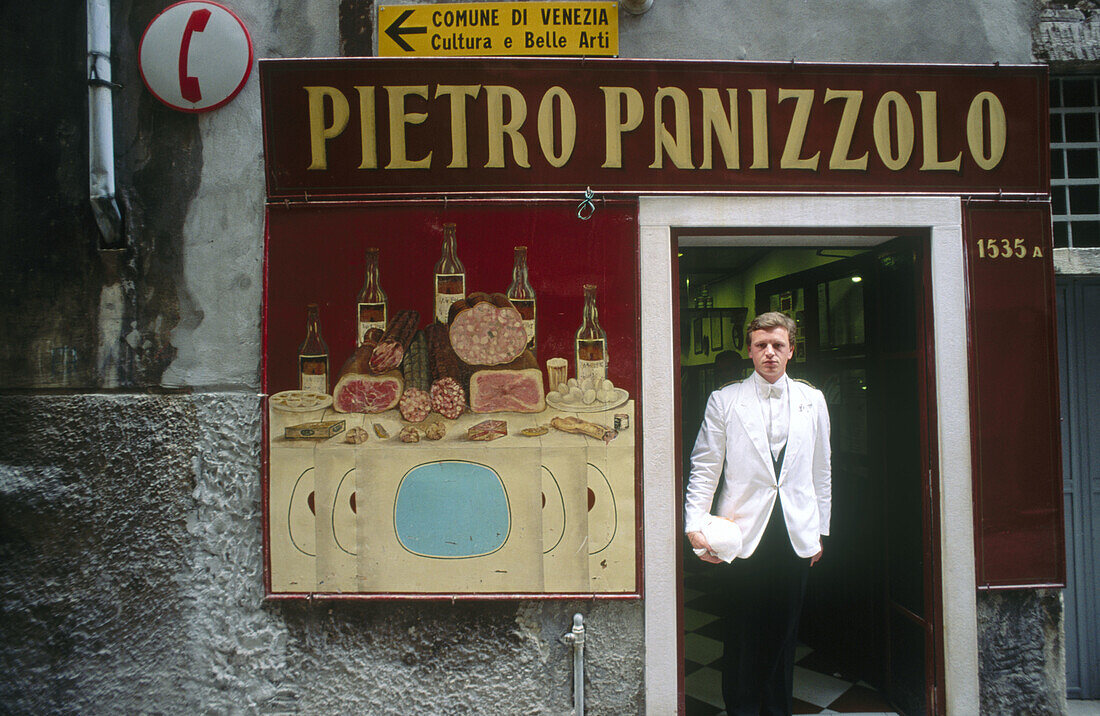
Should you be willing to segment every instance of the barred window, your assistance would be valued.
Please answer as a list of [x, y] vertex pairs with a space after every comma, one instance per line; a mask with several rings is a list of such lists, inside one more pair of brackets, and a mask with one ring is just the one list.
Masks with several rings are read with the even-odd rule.
[[1051, 188], [1054, 247], [1100, 247], [1100, 112], [1100, 76], [1064, 76], [1052, 78], [1050, 86], [1051, 121]]

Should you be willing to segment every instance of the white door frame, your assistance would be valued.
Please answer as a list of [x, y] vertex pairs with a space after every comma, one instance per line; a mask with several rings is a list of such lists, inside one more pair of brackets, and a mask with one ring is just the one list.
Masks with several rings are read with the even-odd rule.
[[957, 197], [889, 196], [753, 196], [725, 197], [641, 197], [639, 203], [643, 422], [644, 435], [643, 484], [645, 602], [645, 683], [646, 714], [676, 714], [678, 701], [678, 643], [676, 554], [683, 536], [676, 533], [676, 517], [682, 502], [674, 487], [676, 466], [674, 368], [679, 339], [673, 334], [671, 250], [672, 229], [703, 228], [789, 230], [800, 235], [799, 246], [828, 244], [829, 238], [806, 235], [816, 229], [921, 229], [929, 232], [935, 344], [935, 386], [940, 485], [940, 539], [944, 648], [946, 691], [942, 696], [948, 713], [972, 713], [979, 703], [976, 593], [972, 507], [965, 267], [961, 220], [961, 200]]

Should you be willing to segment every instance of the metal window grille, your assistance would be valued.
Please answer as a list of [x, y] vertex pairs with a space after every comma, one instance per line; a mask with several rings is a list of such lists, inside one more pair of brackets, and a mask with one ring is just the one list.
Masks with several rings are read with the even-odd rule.
[[1064, 76], [1052, 78], [1050, 86], [1051, 121], [1051, 190], [1054, 245], [1058, 247], [1100, 247], [1100, 86], [1100, 76]]

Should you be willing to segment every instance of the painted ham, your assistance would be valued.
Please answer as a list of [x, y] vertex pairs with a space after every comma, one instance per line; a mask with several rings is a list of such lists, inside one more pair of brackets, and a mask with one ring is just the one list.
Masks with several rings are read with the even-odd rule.
[[334, 408], [337, 412], [348, 413], [379, 413], [396, 407], [402, 395], [404, 385], [400, 371], [395, 370], [381, 375], [375, 375], [368, 373], [348, 373], [340, 377], [334, 390]]
[[333, 407], [339, 413], [379, 413], [395, 407], [400, 399], [404, 389], [403, 377], [399, 370], [394, 370], [378, 375], [372, 373], [369, 367], [369, 362], [379, 336], [370, 336], [371, 340], [365, 341], [349, 358], [341, 369], [333, 394]]
[[545, 400], [541, 373], [538, 369], [508, 370], [479, 370], [470, 377], [470, 406], [473, 413], [515, 412], [524, 413], [533, 413], [545, 410]]

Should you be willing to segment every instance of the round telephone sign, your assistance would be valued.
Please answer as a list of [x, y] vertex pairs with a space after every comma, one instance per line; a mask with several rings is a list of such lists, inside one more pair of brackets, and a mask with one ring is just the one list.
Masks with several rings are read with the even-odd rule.
[[250, 73], [253, 60], [253, 49], [250, 36], [240, 19], [224, 6], [204, 0], [188, 0], [169, 6], [151, 21], [144, 32], [139, 49], [139, 68], [145, 85], [154, 96], [168, 106], [181, 111], [200, 112], [215, 109], [229, 102], [243, 87]]

